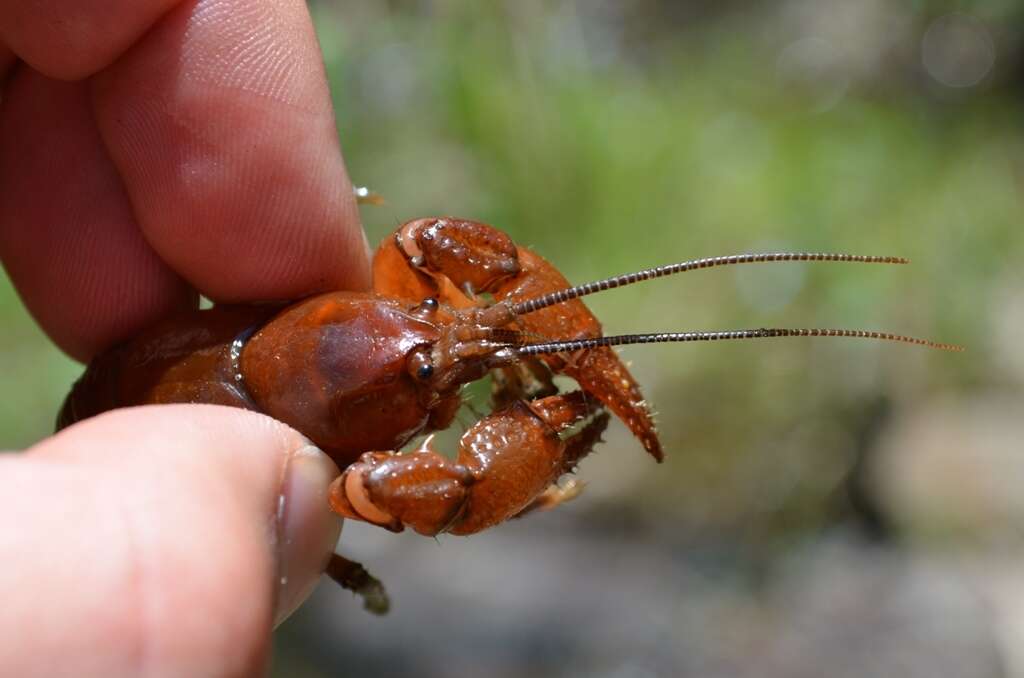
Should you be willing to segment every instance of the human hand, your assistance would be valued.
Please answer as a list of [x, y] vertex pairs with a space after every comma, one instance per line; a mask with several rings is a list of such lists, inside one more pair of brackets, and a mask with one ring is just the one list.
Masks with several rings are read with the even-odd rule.
[[[299, 0], [118, 0], [100, 3], [44, 1], [0, 4], [0, 257], [31, 313], [54, 341], [72, 356], [84, 361], [169, 313], [196, 305], [197, 291], [219, 301], [296, 298], [324, 289], [366, 288], [369, 278], [367, 248], [341, 156], [319, 51], [305, 5]], [[315, 582], [341, 526], [327, 511], [325, 488], [336, 467], [295, 432], [258, 414], [218, 407], [164, 406], [114, 412], [72, 427], [21, 454], [0, 457], [5, 509], [0, 521], [0, 673], [15, 675], [249, 675], [264, 668], [271, 625], [298, 604]]]

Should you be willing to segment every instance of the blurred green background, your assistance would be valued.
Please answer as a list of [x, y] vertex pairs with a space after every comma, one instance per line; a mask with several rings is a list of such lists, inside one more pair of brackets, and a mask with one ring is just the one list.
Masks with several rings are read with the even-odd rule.
[[[784, 340], [623, 349], [655, 407], [668, 460], [657, 467], [617, 422], [580, 473], [588, 490], [569, 506], [468, 539], [395, 536], [349, 522], [341, 548], [384, 578], [396, 603], [389, 618], [371, 618], [346, 594], [325, 585], [276, 635], [274, 675], [562, 676], [875, 675], [1024, 676], [1024, 395], [1024, 236], [1021, 219], [1024, 172], [1024, 60], [1020, 3], [910, 0], [730, 2], [398, 2], [321, 0], [311, 5], [329, 71], [344, 151], [352, 179], [385, 195], [387, 206], [363, 210], [372, 243], [408, 218], [446, 213], [491, 222], [544, 255], [574, 282], [694, 257], [776, 248], [908, 256], [911, 267], [781, 264], [697, 272], [598, 295], [590, 304], [611, 333], [806, 325], [877, 329], [965, 344], [963, 355], [859, 340]], [[48, 434], [61, 399], [80, 368], [46, 342], [5, 280], [0, 285], [4, 398], [0, 398], [0, 445], [23, 447]]]

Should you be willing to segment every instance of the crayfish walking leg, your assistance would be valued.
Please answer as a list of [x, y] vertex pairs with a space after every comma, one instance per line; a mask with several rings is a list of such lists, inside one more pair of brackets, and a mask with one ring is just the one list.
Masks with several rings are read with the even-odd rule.
[[390, 602], [383, 584], [369, 573], [360, 563], [348, 559], [337, 554], [332, 554], [326, 569], [326, 574], [344, 588], [362, 597], [365, 609], [375, 614], [383, 615], [387, 613], [390, 607]]

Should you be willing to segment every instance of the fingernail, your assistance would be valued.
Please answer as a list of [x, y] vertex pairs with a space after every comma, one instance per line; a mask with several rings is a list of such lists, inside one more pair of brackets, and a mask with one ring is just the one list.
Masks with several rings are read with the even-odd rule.
[[337, 466], [321, 450], [309, 445], [293, 453], [288, 463], [278, 505], [278, 575], [275, 620], [275, 626], [288, 617], [305, 599], [315, 586], [339, 537], [342, 520], [329, 510], [328, 485], [339, 473]]

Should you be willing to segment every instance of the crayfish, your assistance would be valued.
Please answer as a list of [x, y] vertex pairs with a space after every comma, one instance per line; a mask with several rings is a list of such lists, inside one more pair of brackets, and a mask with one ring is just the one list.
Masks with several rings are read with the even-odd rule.
[[[330, 507], [338, 514], [398, 532], [408, 527], [424, 535], [475, 533], [532, 510], [551, 508], [575, 495], [579, 486], [557, 482], [594, 448], [613, 413], [625, 424], [655, 461], [664, 455], [650, 411], [639, 386], [612, 347], [621, 344], [810, 336], [866, 337], [952, 349], [957, 347], [888, 333], [826, 329], [762, 329], [607, 336], [579, 297], [648, 279], [704, 268], [759, 262], [820, 261], [907, 263], [902, 258], [810, 253], [747, 254], [692, 260], [572, 287], [552, 264], [489, 225], [455, 218], [425, 218], [405, 223], [376, 250], [372, 292], [333, 292], [280, 306], [217, 306], [170, 319], [95, 359], [70, 393], [58, 418], [58, 428], [111, 408], [148, 403], [214, 403], [260, 411], [294, 427], [330, 455], [343, 471], [330, 487]], [[413, 452], [398, 453], [413, 437], [450, 427], [462, 403], [461, 387], [492, 374], [494, 410], [464, 432], [455, 459], [436, 452], [429, 437]], [[380, 613], [388, 608], [383, 587], [358, 564], [335, 554], [327, 571], [339, 583], [362, 594], [367, 608]], [[559, 394], [553, 375], [571, 376], [579, 390]]]

